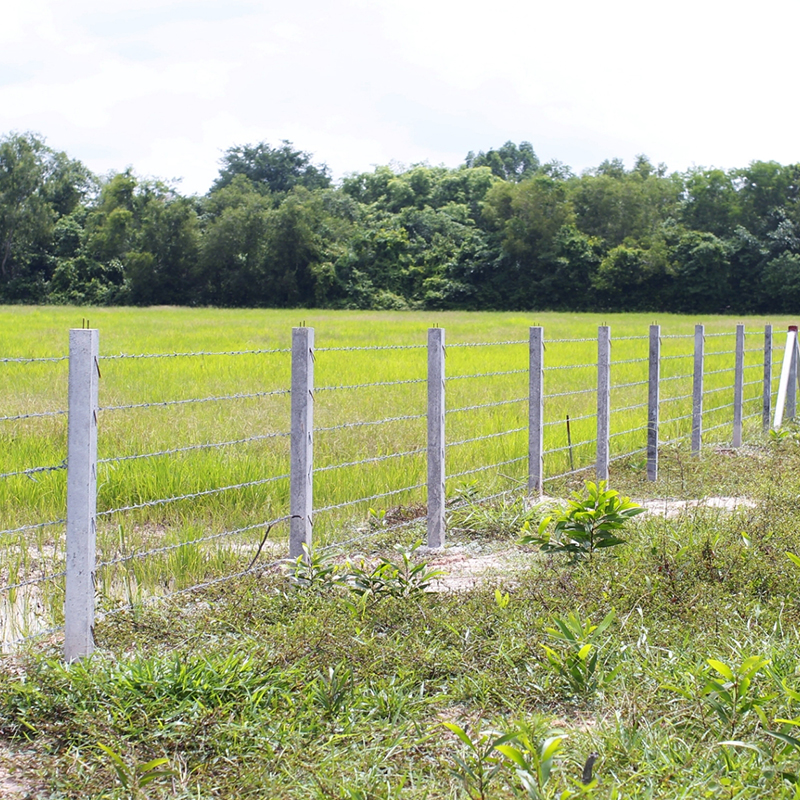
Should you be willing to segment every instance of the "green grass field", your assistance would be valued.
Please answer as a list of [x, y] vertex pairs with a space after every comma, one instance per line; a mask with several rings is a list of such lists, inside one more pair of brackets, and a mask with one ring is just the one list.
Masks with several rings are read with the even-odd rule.
[[[597, 325], [609, 324], [612, 332], [612, 409], [630, 409], [612, 413], [612, 456], [634, 453], [616, 468], [641, 468], [647, 386], [623, 386], [647, 378], [647, 325], [657, 321], [662, 327], [662, 441], [688, 433], [694, 324], [706, 324], [706, 409], [710, 442], [730, 439], [734, 333], [737, 319], [639, 315], [345, 312], [3, 307], [0, 311], [0, 358], [61, 356], [67, 353], [68, 331], [86, 319], [100, 331], [101, 371], [98, 452], [100, 460], [262, 437], [254, 441], [100, 464], [98, 491], [98, 560], [115, 564], [99, 569], [98, 584], [101, 610], [173, 591], [246, 568], [264, 532], [254, 525], [288, 514], [288, 453], [289, 399], [288, 394], [119, 410], [107, 407], [285, 390], [290, 382], [289, 352], [113, 360], [112, 355], [289, 349], [292, 326], [306, 324], [316, 331], [315, 386], [315, 507], [322, 510], [315, 516], [315, 545], [344, 540], [410, 514], [425, 503], [425, 419], [418, 418], [361, 427], [352, 424], [425, 413], [426, 329], [434, 324], [447, 329], [447, 408], [451, 409], [509, 400], [503, 405], [451, 413], [447, 418], [447, 487], [450, 498], [487, 495], [524, 486], [527, 473], [527, 341], [529, 325], [545, 326], [546, 393], [562, 395], [546, 400], [545, 448], [557, 451], [545, 456], [546, 475], [555, 476], [570, 470], [564, 417], [571, 416], [574, 467], [593, 465]], [[67, 361], [32, 363], [0, 362], [0, 418], [66, 409]], [[66, 415], [0, 421], [0, 474], [62, 464], [66, 456]], [[0, 531], [62, 519], [65, 515], [65, 470], [0, 478]], [[63, 524], [0, 535], [0, 586], [11, 586], [63, 571]], [[64, 579], [0, 591], [3, 638], [12, 638], [60, 622]], [[759, 435], [764, 319], [747, 319], [746, 397], [747, 435]], [[269, 478], [271, 482], [121, 513], [107, 511]], [[272, 557], [285, 555], [285, 524], [272, 531]], [[408, 349], [340, 350], [378, 345], [416, 346]], [[410, 381], [394, 386], [335, 388], [391, 381]], [[778, 346], [788, 321], [773, 319]], [[157, 548], [167, 548], [147, 558], [122, 559]], [[457, 345], [511, 341], [523, 343], [473, 347]], [[564, 482], [554, 481], [547, 490], [559, 493]], [[464, 377], [488, 372], [509, 373], [491, 377]]]

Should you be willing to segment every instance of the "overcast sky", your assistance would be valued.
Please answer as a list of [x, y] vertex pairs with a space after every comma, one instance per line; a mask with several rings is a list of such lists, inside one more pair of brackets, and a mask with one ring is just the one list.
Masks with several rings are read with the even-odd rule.
[[139, 174], [180, 180], [183, 193], [205, 193], [217, 173], [220, 154], [234, 144], [289, 141], [330, 166], [335, 177], [390, 162], [458, 165], [469, 150], [485, 150], [510, 140], [531, 142], [542, 161], [558, 159], [578, 171], [620, 156], [630, 166], [638, 152], [679, 171], [693, 165], [743, 166], [755, 159], [800, 162], [796, 38], [800, 25], [800, 2], [681, 0], [655, 4], [630, 0], [551, 0], [474, 2], [470, 0], [227, 0], [3, 0], [0, 33], [0, 133], [32, 130], [100, 174], [132, 165]]

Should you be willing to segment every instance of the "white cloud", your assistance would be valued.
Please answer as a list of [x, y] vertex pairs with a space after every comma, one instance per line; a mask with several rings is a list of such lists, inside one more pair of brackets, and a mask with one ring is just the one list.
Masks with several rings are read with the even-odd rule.
[[99, 172], [133, 166], [144, 174], [183, 178], [183, 190], [205, 192], [216, 174], [219, 155], [232, 144], [287, 139], [330, 164], [337, 175], [391, 161], [458, 164], [469, 150], [487, 149], [508, 140], [529, 140], [543, 159], [559, 158], [578, 170], [614, 156], [631, 159], [640, 151], [679, 170], [693, 163], [738, 166], [757, 158], [800, 162], [800, 142], [794, 134], [794, 39], [800, 7], [764, 0], [757, 6], [711, 0], [677, 0], [670, 4], [644, 4], [630, 0], [581, 0], [478, 3], [474, 0], [296, 0], [292, 5], [262, 0], [116, 0], [112, 8], [106, 0], [30, 0], [8, 7], [0, 35], [0, 131], [34, 129]]

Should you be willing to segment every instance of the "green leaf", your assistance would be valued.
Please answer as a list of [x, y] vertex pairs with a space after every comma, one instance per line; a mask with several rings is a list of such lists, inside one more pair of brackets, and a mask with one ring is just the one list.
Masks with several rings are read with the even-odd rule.
[[729, 681], [735, 681], [734, 673], [728, 665], [716, 659], [710, 658], [706, 660], [708, 664]]

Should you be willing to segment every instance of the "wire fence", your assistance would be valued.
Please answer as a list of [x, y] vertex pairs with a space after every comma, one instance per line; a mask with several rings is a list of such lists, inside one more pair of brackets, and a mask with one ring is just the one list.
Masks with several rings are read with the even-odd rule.
[[[68, 568], [76, 556], [90, 558], [97, 600], [90, 614], [110, 615], [140, 603], [169, 598], [270, 569], [297, 557], [300, 544], [335, 550], [391, 532], [418, 528], [414, 535], [431, 536], [432, 519], [464, 504], [564, 484], [646, 453], [650, 470], [659, 445], [690, 442], [699, 422], [706, 444], [737, 439], [746, 420], [751, 434], [760, 431], [771, 410], [780, 365], [763, 360], [783, 348], [777, 336], [765, 350], [764, 331], [747, 332], [748, 348], [735, 330], [702, 337], [700, 410], [698, 415], [698, 335], [653, 335], [614, 337], [604, 385], [595, 338], [543, 340], [540, 380], [532, 366], [533, 338], [492, 342], [454, 342], [441, 347], [441, 374], [431, 374], [432, 343], [320, 348], [291, 348], [96, 355], [85, 363], [96, 372], [96, 396], [77, 408], [70, 393], [70, 425], [85, 411], [86, 430], [100, 452], [83, 465], [97, 477], [83, 517], [70, 516], [81, 455], [67, 447], [66, 409], [8, 410], [0, 424], [18, 425], [0, 473], [0, 497], [15, 499], [0, 520], [0, 637], [7, 647], [29, 638], [60, 633], [70, 640]], [[0, 358], [0, 365], [39, 364], [42, 369], [79, 357], [77, 349], [70, 357]], [[89, 522], [97, 534], [90, 547], [75, 545]], [[252, 382], [240, 391], [225, 390], [229, 375]], [[165, 370], [138, 378], [143, 368], [163, 364]], [[216, 391], [197, 392], [204, 381]], [[175, 373], [169, 365], [192, 364]]]

